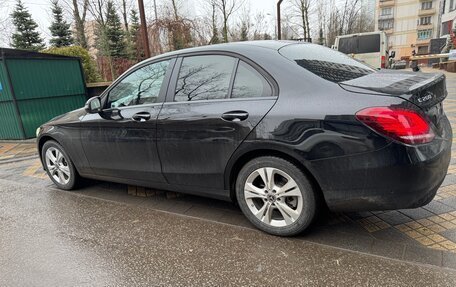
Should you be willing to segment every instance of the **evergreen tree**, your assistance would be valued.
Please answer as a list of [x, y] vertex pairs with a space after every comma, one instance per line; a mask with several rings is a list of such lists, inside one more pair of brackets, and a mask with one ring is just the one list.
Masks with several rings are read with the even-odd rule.
[[49, 28], [51, 33], [53, 37], [50, 41], [51, 46], [56, 47], [63, 47], [72, 45], [73, 40], [70, 29], [70, 25], [63, 18], [63, 8], [59, 5], [57, 0], [53, 0], [52, 3], [53, 22]]
[[219, 34], [218, 30], [216, 26], [213, 26], [212, 33], [212, 37], [210, 43], [212, 44], [216, 44], [220, 43]]
[[267, 33], [264, 33], [263, 36], [263, 40], [272, 40], [272, 36]]
[[126, 49], [125, 36], [124, 32], [122, 28], [122, 24], [116, 10], [114, 3], [111, 0], [107, 2], [106, 19], [106, 35], [108, 50], [109, 55], [114, 58], [121, 58], [126, 56]]
[[12, 36], [12, 47], [19, 49], [38, 51], [45, 48], [43, 41], [38, 31], [36, 31], [38, 26], [32, 18], [30, 13], [24, 6], [21, 0], [18, 0], [14, 10], [11, 15], [13, 24], [15, 27], [15, 31]]
[[128, 37], [127, 42], [127, 53], [129, 58], [135, 60], [139, 58], [140, 60], [144, 57], [142, 49], [140, 49], [140, 44], [139, 46], [138, 39], [140, 26], [139, 21], [138, 14], [136, 10], [132, 9], [130, 12], [130, 24], [129, 31], [127, 35]]
[[247, 25], [244, 21], [241, 26], [240, 41], [247, 41], [248, 39], [248, 30]]
[[138, 37], [140, 26], [139, 21], [138, 14], [136, 10], [132, 9], [130, 13], [130, 36], [132, 41], [136, 46], [137, 44]]

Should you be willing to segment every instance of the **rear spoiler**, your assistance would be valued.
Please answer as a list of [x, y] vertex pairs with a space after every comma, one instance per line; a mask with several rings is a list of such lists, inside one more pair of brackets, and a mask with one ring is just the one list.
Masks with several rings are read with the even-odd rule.
[[382, 71], [377, 71], [379, 72], [372, 73], [365, 76], [347, 81], [341, 82], [338, 84], [344, 89], [355, 92], [360, 92], [360, 89], [390, 95], [416, 94], [424, 90], [437, 83], [445, 80], [445, 75], [440, 73], [435, 74], [408, 72]]

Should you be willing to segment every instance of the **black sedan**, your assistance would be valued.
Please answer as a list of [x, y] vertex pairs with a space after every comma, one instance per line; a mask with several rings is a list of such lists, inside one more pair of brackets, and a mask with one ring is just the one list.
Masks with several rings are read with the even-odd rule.
[[449, 165], [452, 140], [452, 130], [441, 103], [447, 95], [444, 75], [376, 70], [345, 55], [319, 45], [279, 41], [256, 41], [216, 45], [182, 50], [161, 55], [139, 63], [121, 76], [99, 97], [91, 98], [84, 108], [62, 115], [41, 126], [37, 132], [38, 147], [43, 165], [49, 176], [59, 188], [68, 190], [76, 187], [81, 177], [124, 183], [236, 201], [248, 219], [261, 230], [278, 235], [295, 235], [306, 229], [324, 206], [336, 211], [380, 210], [419, 207], [430, 202], [444, 179]]

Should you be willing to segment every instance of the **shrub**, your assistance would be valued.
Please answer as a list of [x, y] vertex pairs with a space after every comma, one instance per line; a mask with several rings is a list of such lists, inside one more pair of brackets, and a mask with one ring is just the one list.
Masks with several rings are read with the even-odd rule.
[[67, 56], [76, 57], [80, 58], [83, 68], [86, 82], [89, 83], [100, 81], [101, 79], [96, 66], [95, 62], [90, 55], [87, 50], [79, 46], [71, 46], [67, 47], [61, 47], [59, 48], [55, 47], [47, 49], [41, 52], [46, 53]]

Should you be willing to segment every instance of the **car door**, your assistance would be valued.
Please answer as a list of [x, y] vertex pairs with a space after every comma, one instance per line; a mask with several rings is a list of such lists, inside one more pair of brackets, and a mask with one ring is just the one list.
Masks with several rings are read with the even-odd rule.
[[260, 72], [245, 60], [241, 60], [234, 56], [221, 54], [187, 56], [178, 59], [172, 78], [165, 103], [159, 115], [157, 124], [158, 134], [157, 146], [162, 163], [163, 173], [170, 184], [197, 187], [217, 191], [223, 191], [224, 181], [224, 171], [230, 157], [240, 144], [271, 108], [276, 100], [277, 91], [271, 83], [272, 79], [267, 80]]
[[135, 180], [139, 183], [154, 182], [165, 182], [157, 152], [156, 141], [157, 132], [156, 127], [156, 120], [166, 95], [167, 83], [176, 59], [169, 59], [143, 65], [126, 75], [115, 83], [104, 96], [102, 101], [104, 109], [99, 114], [88, 114], [81, 120], [82, 128], [81, 136], [85, 154], [95, 175], [109, 178]]

